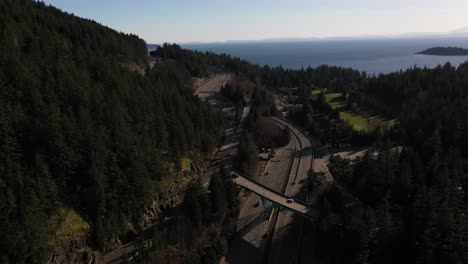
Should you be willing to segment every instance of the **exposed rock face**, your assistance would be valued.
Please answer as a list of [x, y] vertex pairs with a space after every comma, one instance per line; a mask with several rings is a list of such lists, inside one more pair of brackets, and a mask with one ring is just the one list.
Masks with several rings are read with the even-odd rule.
[[141, 230], [145, 230], [158, 221], [164, 208], [172, 208], [178, 206], [183, 202], [185, 190], [190, 182], [192, 180], [200, 177], [206, 169], [206, 164], [202, 161], [196, 162], [190, 161], [188, 171], [184, 173], [175, 173], [172, 178], [159, 186], [159, 194], [150, 205], [145, 208], [144, 212], [139, 221], [139, 226]]
[[47, 226], [53, 236], [53, 237], [49, 242], [51, 247], [56, 248], [49, 258], [48, 263], [52, 264], [59, 263], [92, 263], [95, 259], [93, 252], [87, 246], [87, 240], [90, 228], [88, 223], [79, 216], [73, 209], [67, 208], [58, 208], [51, 216], [47, 224]]
[[[188, 184], [204, 170], [204, 164], [197, 164], [191, 161], [189, 172], [185, 173], [180, 173], [176, 172], [158, 187], [158, 195], [149, 206], [146, 207], [136, 227], [129, 223], [129, 230], [137, 236], [138, 230], [145, 230], [160, 220], [161, 214], [166, 208], [172, 208], [181, 204], [184, 199], [184, 194]], [[63, 234], [65, 229], [67, 231], [54, 252], [49, 259], [48, 264], [70, 263], [73, 264], [90, 264], [100, 262], [104, 256], [99, 253], [94, 251], [87, 247], [87, 236], [81, 234], [68, 232], [71, 226], [76, 226], [75, 222], [82, 219], [77, 217], [74, 212], [70, 213], [69, 210], [60, 211], [55, 224], [60, 223], [57, 228], [57, 233]], [[106, 252], [110, 252], [121, 247], [123, 243], [117, 236], [106, 243]], [[68, 219], [65, 225], [63, 219]]]
[[190, 178], [182, 176], [176, 179], [172, 184], [166, 184], [163, 186], [161, 188], [160, 194], [155, 198], [150, 206], [146, 207], [144, 212], [139, 222], [139, 226], [143, 231], [158, 221], [163, 208], [171, 208], [181, 204], [184, 198], [184, 193], [187, 185], [190, 181]]
[[89, 264], [96, 263], [96, 256], [91, 250], [86, 247], [86, 241], [81, 239], [71, 240], [66, 244], [61, 247], [54, 252], [47, 263], [50, 264], [61, 264], [65, 263], [74, 264]]

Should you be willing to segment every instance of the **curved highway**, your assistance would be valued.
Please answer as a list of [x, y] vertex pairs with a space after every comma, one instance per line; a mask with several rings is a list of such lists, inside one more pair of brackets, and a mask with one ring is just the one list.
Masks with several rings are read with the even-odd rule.
[[[286, 120], [272, 116], [271, 119], [280, 124], [289, 128], [292, 134], [299, 140], [301, 148], [295, 159], [295, 167], [294, 164], [285, 192], [285, 196], [293, 197], [298, 194], [303, 186], [303, 185], [299, 183], [307, 181], [309, 171], [312, 167], [313, 161], [313, 156], [312, 143], [308, 136], [303, 133], [297, 128]], [[297, 248], [300, 247], [297, 237], [288, 235], [291, 231], [293, 224], [293, 212], [283, 210], [279, 214], [275, 224], [268, 259], [268, 263], [287, 263], [291, 261], [291, 256], [295, 256], [297, 252]], [[301, 234], [296, 235], [301, 236]]]
[[[233, 264], [262, 263], [262, 259], [264, 258], [266, 237], [265, 235], [269, 232], [270, 220], [272, 220], [274, 215], [269, 209], [265, 208], [259, 196], [255, 194], [251, 194], [244, 197], [239, 214], [238, 221], [238, 232], [231, 243], [228, 255], [225, 263]], [[296, 137], [292, 137], [287, 146], [275, 149], [276, 153], [275, 157], [268, 162], [265, 166], [262, 174], [257, 176], [258, 183], [270, 189], [282, 194], [287, 183], [290, 177], [293, 160], [300, 145]], [[258, 220], [247, 229], [244, 228], [244, 221], [252, 222], [253, 217]], [[255, 217], [263, 213], [267, 216], [257, 218]], [[277, 124], [280, 128], [284, 128], [282, 124]]]

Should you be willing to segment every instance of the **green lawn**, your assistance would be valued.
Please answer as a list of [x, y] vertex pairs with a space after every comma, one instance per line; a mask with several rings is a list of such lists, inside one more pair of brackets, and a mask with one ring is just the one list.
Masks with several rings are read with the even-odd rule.
[[[399, 123], [397, 119], [388, 120], [381, 116], [377, 116], [367, 117], [354, 113], [350, 111], [339, 111], [340, 119], [351, 125], [355, 131], [364, 131], [369, 132], [373, 130], [377, 127], [384, 129], [390, 128]], [[343, 109], [347, 106], [342, 93], [329, 93], [325, 95], [326, 102], [330, 105], [332, 109]], [[314, 90], [313, 93], [317, 91], [317, 94], [319, 94], [321, 90]]]

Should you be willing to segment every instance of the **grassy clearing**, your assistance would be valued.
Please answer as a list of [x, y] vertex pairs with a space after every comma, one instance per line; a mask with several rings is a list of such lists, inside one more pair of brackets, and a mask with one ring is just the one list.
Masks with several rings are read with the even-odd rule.
[[[388, 129], [394, 126], [398, 123], [398, 119], [393, 119], [389, 120], [379, 115], [370, 117], [360, 115], [350, 111], [339, 111], [340, 119], [352, 126], [355, 131], [363, 131], [368, 132], [372, 131], [378, 127], [382, 129]], [[337, 110], [343, 109], [346, 107], [346, 103], [344, 99], [343, 93], [329, 93], [325, 95], [326, 101], [332, 109]], [[319, 91], [318, 94], [320, 93], [320, 90], [315, 90], [312, 92]]]
[[373, 127], [371, 125], [366, 118], [360, 115], [347, 111], [343, 111], [339, 113], [340, 119], [352, 126], [355, 131], [371, 131]]
[[322, 92], [326, 94], [328, 90], [328, 88], [325, 88], [321, 89], [316, 89], [311, 91], [311, 94], [314, 95], [320, 95]]
[[346, 104], [343, 97], [343, 93], [328, 93], [330, 94], [325, 94], [325, 99], [328, 104], [335, 110], [336, 109], [340, 109], [346, 107]]
[[311, 95], [320, 95], [321, 94], [321, 90], [319, 89], [315, 90], [314, 89], [311, 93], [313, 94]]
[[398, 119], [387, 119], [381, 116], [374, 116], [369, 118], [369, 124], [373, 127], [390, 128], [398, 124]]

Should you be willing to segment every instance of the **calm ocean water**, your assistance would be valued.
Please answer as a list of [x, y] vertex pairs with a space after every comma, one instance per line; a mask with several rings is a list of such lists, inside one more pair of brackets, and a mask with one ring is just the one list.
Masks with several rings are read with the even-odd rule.
[[212, 51], [218, 53], [226, 53], [261, 65], [280, 66], [296, 69], [309, 66], [313, 67], [325, 64], [349, 67], [369, 73], [387, 73], [406, 69], [416, 65], [422, 67], [433, 67], [448, 62], [456, 66], [468, 60], [468, 56], [438, 56], [418, 55], [414, 53], [436, 46], [452, 46], [468, 48], [468, 37], [463, 38], [398, 39], [362, 40], [327, 40], [294, 42], [272, 43], [263, 42], [243, 43], [182, 44], [184, 48], [203, 51]]

